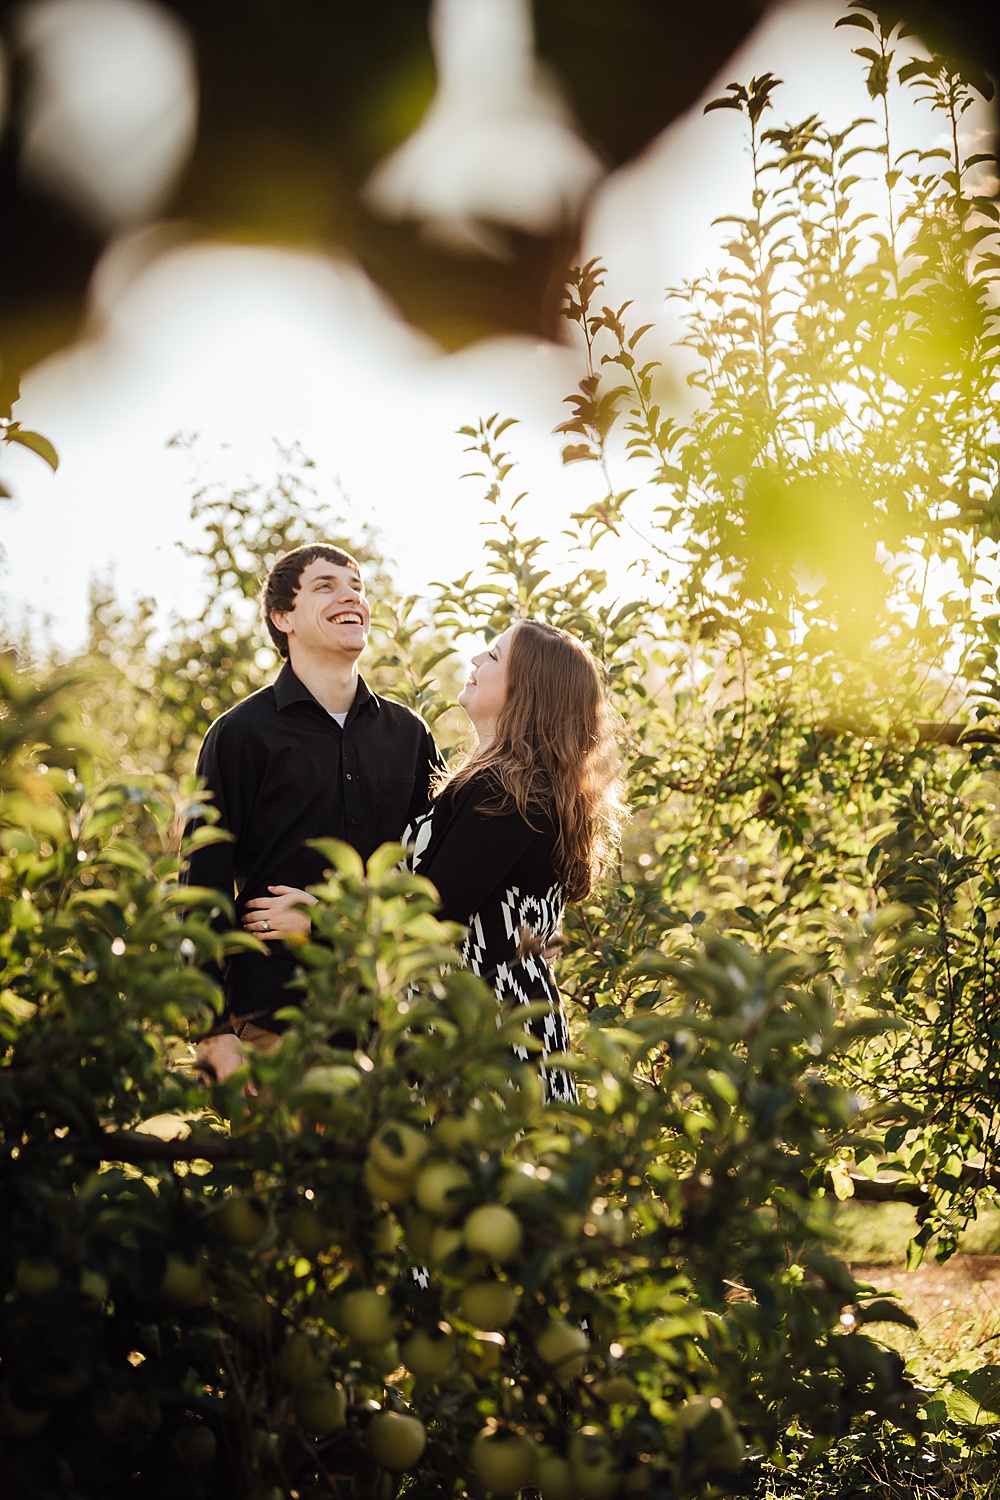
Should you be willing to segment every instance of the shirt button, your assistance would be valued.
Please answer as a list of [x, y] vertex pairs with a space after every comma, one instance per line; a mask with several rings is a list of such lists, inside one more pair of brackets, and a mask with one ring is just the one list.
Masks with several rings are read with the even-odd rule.
[[351, 826], [357, 826], [358, 819], [353, 817], [349, 820]]
[[351, 773], [344, 773], [346, 774], [346, 779], [351, 781], [352, 777]]

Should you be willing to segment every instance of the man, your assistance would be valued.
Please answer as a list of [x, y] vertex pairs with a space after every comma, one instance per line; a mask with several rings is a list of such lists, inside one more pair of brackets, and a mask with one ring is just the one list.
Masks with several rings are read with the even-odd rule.
[[198, 1068], [223, 1080], [241, 1063], [242, 1042], [272, 1045], [283, 1027], [273, 1013], [296, 1000], [287, 987], [294, 978], [297, 960], [280, 939], [309, 927], [294, 893], [322, 880], [323, 856], [306, 844], [317, 838], [336, 838], [351, 844], [366, 861], [382, 843], [399, 839], [409, 820], [427, 801], [431, 777], [443, 762], [426, 725], [414, 711], [373, 694], [358, 673], [358, 659], [368, 640], [370, 613], [358, 562], [335, 546], [319, 544], [295, 549], [276, 561], [260, 593], [266, 627], [285, 662], [275, 681], [225, 713], [207, 732], [197, 766], [219, 813], [219, 823], [233, 838], [192, 852], [185, 877], [187, 884], [215, 888], [236, 902], [236, 921], [270, 944], [268, 953], [238, 953], [227, 960], [222, 978], [226, 1023], [198, 1045]]

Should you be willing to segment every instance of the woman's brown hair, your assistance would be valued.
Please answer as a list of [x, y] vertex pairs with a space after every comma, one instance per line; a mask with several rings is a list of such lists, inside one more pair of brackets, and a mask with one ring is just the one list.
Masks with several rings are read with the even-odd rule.
[[447, 787], [457, 789], [485, 770], [491, 772], [498, 789], [497, 801], [482, 810], [496, 815], [516, 809], [532, 827], [542, 818], [550, 819], [556, 831], [554, 865], [570, 901], [578, 901], [590, 893], [602, 873], [617, 838], [622, 818], [617, 722], [607, 694], [602, 669], [585, 645], [570, 633], [537, 621], [519, 621], [511, 634], [506, 658], [507, 690], [494, 738], [483, 752], [473, 752], [456, 771], [447, 773], [438, 784], [436, 795]]

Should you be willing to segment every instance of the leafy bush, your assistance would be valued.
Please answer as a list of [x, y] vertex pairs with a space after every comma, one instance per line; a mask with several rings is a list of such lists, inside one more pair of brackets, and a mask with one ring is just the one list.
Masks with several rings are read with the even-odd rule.
[[[168, 836], [179, 812], [156, 786], [91, 786], [69, 707], [8, 675], [5, 776], [9, 808], [42, 791], [5, 835], [4, 1115], [2, 1405], [12, 1481], [22, 1495], [113, 1492], [242, 1494], [304, 1488], [341, 1476], [384, 1489], [371, 1458], [407, 1473], [406, 1437], [422, 1439], [408, 1493], [435, 1495], [517, 1459], [523, 1488], [545, 1463], [580, 1493], [632, 1484], [685, 1493], [709, 1477], [725, 1486], [744, 1457], [740, 1430], [766, 1447], [792, 1420], [832, 1434], [861, 1409], [912, 1424], [916, 1399], [899, 1362], [860, 1327], [906, 1314], [859, 1287], [821, 1243], [813, 1187], [831, 1142], [851, 1141], [859, 1104], [823, 1075], [825, 1061], [874, 1027], [845, 1023], [797, 959], [763, 956], [722, 937], [684, 958], [642, 957], [643, 1006], [617, 1026], [585, 1029], [574, 1065], [583, 1089], [579, 1106], [543, 1106], [533, 1069], [512, 1059], [520, 1017], [495, 1025], [493, 992], [453, 965], [452, 930], [434, 919], [432, 888], [398, 870], [398, 848], [380, 850], [365, 873], [354, 851], [333, 843], [313, 940], [303, 947], [309, 998], [280, 1048], [215, 1090], [210, 1113], [185, 1065], [184, 1038], [208, 1015], [212, 993], [194, 961], [218, 950], [204, 909], [211, 896], [168, 885], [178, 860], [141, 853], [134, 825], [147, 821]], [[378, 1413], [414, 1413], [421, 1425], [395, 1430]], [[47, 772], [28, 746], [42, 738]]]

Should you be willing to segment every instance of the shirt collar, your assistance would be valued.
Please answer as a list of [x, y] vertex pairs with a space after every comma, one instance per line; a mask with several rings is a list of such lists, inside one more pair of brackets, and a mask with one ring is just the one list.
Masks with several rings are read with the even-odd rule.
[[[307, 687], [298, 679], [291, 666], [290, 662], [286, 661], [273, 685], [275, 703], [280, 712], [295, 702], [306, 702], [315, 704], [325, 712]], [[349, 713], [353, 715], [370, 703], [372, 711], [379, 712], [380, 705], [377, 695], [373, 694], [363, 679], [359, 677], [357, 691]]]

